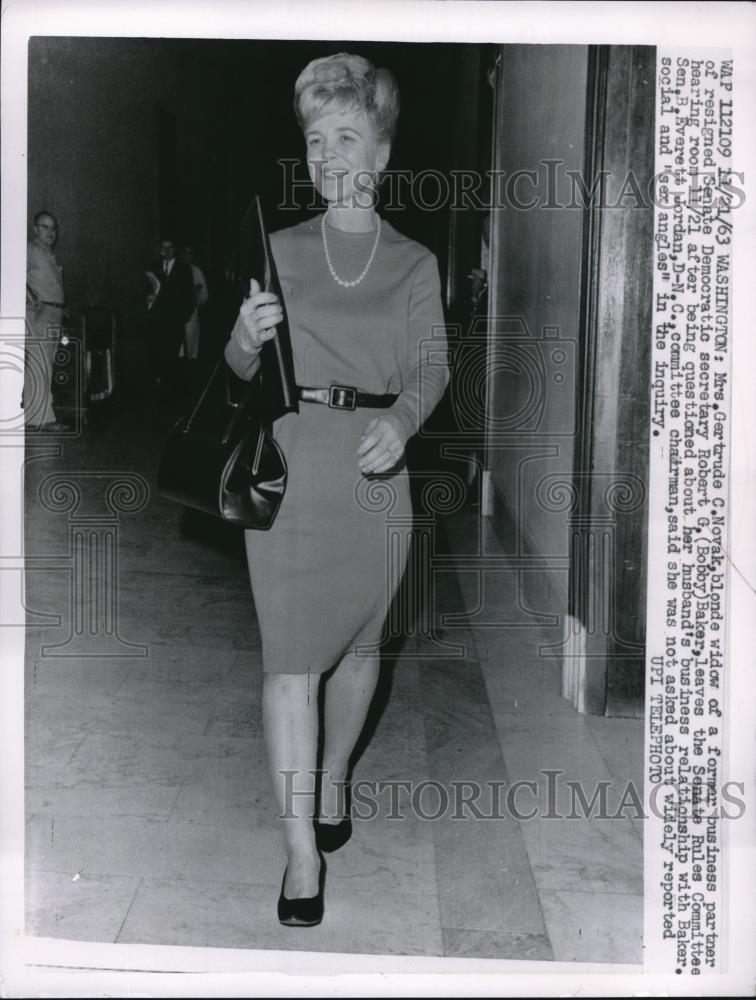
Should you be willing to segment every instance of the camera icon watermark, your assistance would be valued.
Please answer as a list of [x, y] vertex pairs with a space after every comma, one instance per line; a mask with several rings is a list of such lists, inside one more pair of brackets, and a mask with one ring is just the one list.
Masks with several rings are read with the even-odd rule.
[[[82, 343], [74, 328], [58, 324], [47, 325], [41, 337], [24, 318], [4, 320], [0, 341], [0, 371], [3, 377], [2, 410], [0, 414], [0, 438], [27, 436], [27, 440], [41, 439], [43, 429], [45, 442], [58, 437], [72, 438], [82, 433], [85, 411], [86, 377], [85, 354]], [[65, 412], [66, 428], [55, 427], [53, 436], [45, 426], [51, 424], [59, 412]]]
[[522, 438], [544, 437], [550, 440], [575, 437], [576, 431], [574, 389], [577, 372], [577, 340], [565, 336], [558, 325], [545, 325], [535, 334], [521, 315], [503, 315], [493, 318], [475, 316], [466, 329], [458, 325], [443, 328], [448, 346], [445, 355], [441, 347], [441, 330], [436, 330], [419, 345], [418, 353], [430, 367], [450, 362], [449, 402], [454, 422], [452, 427], [424, 426], [418, 436], [427, 439], [441, 439], [450, 444], [467, 443], [485, 434], [490, 447]]

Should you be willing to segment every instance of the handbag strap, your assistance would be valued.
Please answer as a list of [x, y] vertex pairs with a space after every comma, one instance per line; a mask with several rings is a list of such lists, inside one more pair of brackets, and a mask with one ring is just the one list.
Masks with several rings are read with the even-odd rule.
[[259, 371], [249, 383], [247, 391], [238, 403], [233, 403], [230, 398], [229, 367], [222, 353], [202, 391], [198, 397], [194, 406], [185, 421], [184, 431], [189, 432], [218, 377], [224, 377], [225, 402], [232, 410], [232, 415], [229, 420], [224, 436], [224, 440], [229, 436], [239, 421], [245, 417], [255, 397], [259, 392]]
[[225, 358], [221, 355], [210, 377], [198, 398], [192, 410], [186, 419], [185, 428], [185, 432], [189, 431], [203, 404], [217, 376], [221, 363], [225, 364]]
[[[259, 393], [259, 373], [257, 373], [249, 383], [249, 387], [242, 400], [237, 404], [231, 404], [228, 393], [228, 366], [226, 366], [226, 378], [227, 404], [232, 407], [232, 415], [229, 420], [222, 438], [222, 443], [225, 444], [233, 434], [238, 424], [246, 418], [256, 392]], [[258, 433], [262, 434], [268, 423], [262, 420], [258, 424]]]

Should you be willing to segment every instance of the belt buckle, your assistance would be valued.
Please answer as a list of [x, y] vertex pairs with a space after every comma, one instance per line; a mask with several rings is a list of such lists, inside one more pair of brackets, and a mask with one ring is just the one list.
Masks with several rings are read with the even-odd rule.
[[329, 388], [329, 397], [328, 406], [331, 408], [352, 411], [356, 409], [356, 402], [357, 390], [353, 387], [338, 385], [331, 385]]

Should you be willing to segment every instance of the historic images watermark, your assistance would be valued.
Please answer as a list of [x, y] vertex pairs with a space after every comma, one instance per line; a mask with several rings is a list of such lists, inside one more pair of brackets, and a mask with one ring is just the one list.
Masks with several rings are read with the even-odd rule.
[[[496, 780], [453, 779], [447, 783], [431, 779], [416, 781], [398, 778], [335, 783], [342, 799], [351, 798], [351, 818], [362, 821], [381, 820], [400, 822], [409, 820], [434, 821], [448, 819], [456, 821], [535, 820], [645, 820], [652, 816], [666, 822], [671, 839], [673, 813], [676, 824], [687, 816], [695, 824], [723, 819], [737, 820], [745, 815], [744, 782], [727, 781], [713, 795], [706, 784], [704, 768], [700, 767], [699, 780], [686, 787], [670, 779], [651, 783], [647, 795], [632, 781], [621, 783], [609, 780], [593, 781], [566, 779], [562, 769], [541, 769], [536, 778], [512, 781]], [[297, 816], [296, 803], [312, 798], [312, 790], [299, 790], [296, 786], [297, 770], [280, 771], [283, 782], [285, 808], [279, 818], [292, 819]], [[687, 850], [692, 852], [697, 846], [691, 836]], [[312, 770], [305, 773], [311, 778], [318, 778], [320, 772]]]
[[[687, 204], [726, 213], [739, 208], [746, 203], [745, 173], [716, 163], [713, 157], [716, 150], [702, 145], [697, 158], [687, 161], [673, 157], [670, 167], [641, 182], [631, 169], [618, 182], [608, 183], [613, 174], [602, 168], [588, 181], [582, 170], [566, 169], [566, 160], [558, 158], [542, 158], [534, 165], [513, 171], [489, 170], [387, 169], [377, 178], [371, 172], [359, 171], [351, 179], [356, 192], [357, 203], [366, 208], [372, 207], [377, 189], [382, 211], [399, 211], [411, 207], [430, 212], [442, 210], [479, 212], [503, 209], [519, 211], [582, 210], [589, 208], [608, 210], [672, 209], [680, 188], [684, 188]], [[279, 200], [276, 207], [282, 211], [322, 208], [323, 204], [316, 192], [304, 162], [301, 158], [282, 158], [277, 161], [279, 169]], [[668, 137], [670, 152], [675, 153], [674, 139], [671, 133]], [[344, 173], [336, 182], [343, 183]]]

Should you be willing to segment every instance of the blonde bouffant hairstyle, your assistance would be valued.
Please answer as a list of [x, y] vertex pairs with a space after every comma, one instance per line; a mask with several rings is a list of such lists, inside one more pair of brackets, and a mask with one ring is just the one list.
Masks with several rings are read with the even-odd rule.
[[386, 69], [375, 69], [367, 59], [353, 54], [340, 53], [311, 61], [300, 74], [295, 84], [294, 99], [294, 110], [300, 126], [304, 132], [319, 116], [334, 109], [363, 111], [370, 121], [379, 140], [391, 143], [395, 134], [399, 111], [399, 90], [393, 75]]

